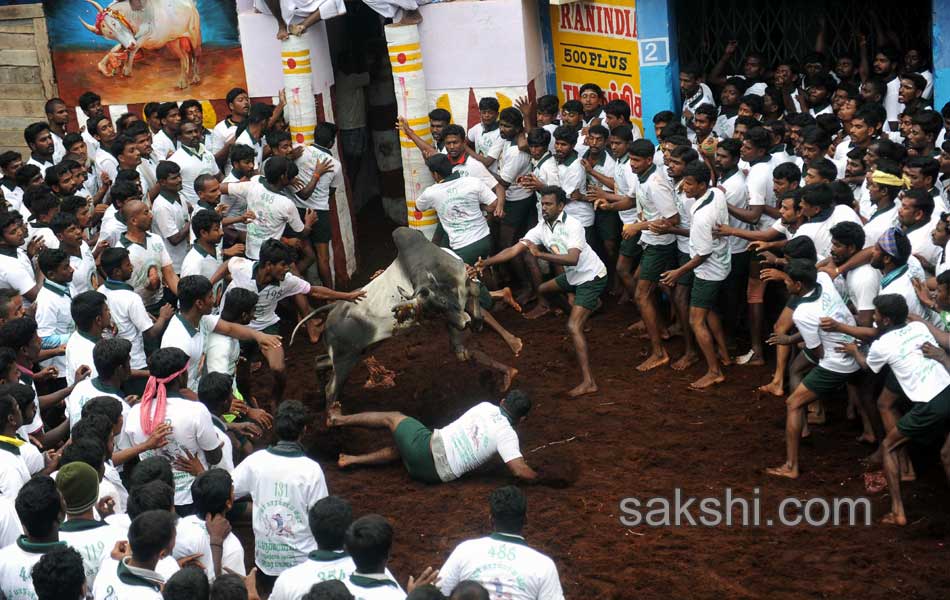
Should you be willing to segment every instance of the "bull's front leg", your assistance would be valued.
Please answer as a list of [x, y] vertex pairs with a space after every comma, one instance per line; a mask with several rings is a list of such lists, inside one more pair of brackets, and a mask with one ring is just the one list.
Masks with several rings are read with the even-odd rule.
[[137, 45], [126, 53], [129, 55], [123, 69], [123, 75], [126, 77], [131, 77], [133, 68], [134, 59], [141, 46]]
[[97, 66], [98, 70], [106, 77], [112, 77], [116, 71], [112, 61], [116, 60], [116, 55], [122, 48], [121, 44], [116, 44], [113, 48], [108, 51], [100, 61]]
[[458, 329], [452, 325], [448, 325], [448, 329], [451, 349], [459, 361], [468, 361], [470, 357], [469, 352], [465, 346], [465, 337], [464, 330]]

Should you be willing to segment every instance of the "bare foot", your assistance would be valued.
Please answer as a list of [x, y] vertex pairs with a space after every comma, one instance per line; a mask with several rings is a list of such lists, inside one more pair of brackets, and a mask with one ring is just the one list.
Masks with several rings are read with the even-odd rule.
[[786, 463], [780, 466], [766, 469], [766, 473], [774, 476], [783, 477], [791, 479], [797, 479], [799, 476], [799, 472], [797, 468], [793, 468]]
[[866, 432], [856, 437], [856, 441], [860, 443], [875, 444], [876, 442], [876, 438], [873, 433]]
[[724, 382], [726, 378], [722, 373], [707, 373], [702, 377], [689, 385], [690, 388], [696, 390], [703, 390]]
[[826, 420], [826, 416], [823, 410], [820, 412], [816, 411], [815, 413], [809, 412], [807, 416], [807, 420], [809, 424], [825, 424]]
[[549, 306], [539, 303], [535, 307], [524, 314], [525, 319], [533, 320], [541, 317], [551, 312], [551, 310]]
[[881, 520], [881, 524], [889, 525], [906, 526], [907, 523], [906, 516], [902, 515], [898, 515], [892, 512], [888, 512]]
[[342, 415], [342, 408], [340, 402], [335, 402], [327, 407], [327, 411], [326, 424], [328, 428], [339, 426]]
[[[660, 336], [662, 340], [667, 341], [673, 337], [669, 329], [662, 329], [660, 332]], [[641, 333], [637, 336], [641, 339], [649, 339], [649, 334], [645, 332]]]
[[664, 352], [661, 356], [651, 355], [642, 363], [637, 368], [638, 371], [643, 372], [649, 371], [668, 364], [670, 360], [668, 355]]
[[504, 287], [500, 292], [500, 297], [502, 301], [510, 306], [517, 312], [522, 312], [522, 306], [517, 302], [512, 293], [510, 287]]
[[398, 23], [394, 23], [394, 25], [404, 26], [407, 25], [414, 25], [422, 22], [422, 17], [418, 10], [409, 10], [404, 13], [403, 17]]
[[519, 356], [523, 348], [523, 343], [521, 339], [515, 336], [511, 336], [511, 337], [505, 340], [508, 345], [515, 356]]
[[697, 363], [699, 359], [697, 355], [690, 353], [691, 354], [686, 354], [679, 359], [672, 363], [671, 368], [678, 371], [682, 371]]
[[740, 365], [759, 366], [765, 365], [765, 360], [761, 355], [751, 350], [747, 352], [747, 353], [736, 358], [735, 362]]
[[734, 365], [734, 361], [730, 356], [726, 355], [720, 355], [720, 364], [725, 367], [726, 366], [730, 366]]
[[882, 453], [883, 451], [881, 447], [878, 447], [878, 449], [866, 458], [865, 461], [868, 466], [880, 466], [883, 464]]
[[518, 372], [517, 368], [509, 367], [503, 378], [502, 388], [501, 392], [507, 392], [511, 386], [514, 378], [517, 376]]
[[312, 345], [313, 344], [317, 344], [324, 329], [325, 321], [322, 320], [318, 321], [311, 320], [306, 322], [305, 326], [307, 331], [308, 337]]
[[627, 331], [634, 333], [646, 333], [646, 328], [644, 323], [642, 320], [636, 322], [632, 324], [627, 327]]
[[338, 458], [338, 464], [337, 462], [339, 468], [343, 469], [347, 468], [353, 464], [352, 460], [353, 458], [352, 456], [341, 453]]
[[773, 380], [767, 384], [757, 387], [756, 391], [763, 394], [767, 393], [775, 396], [780, 397], [784, 395], [784, 390], [783, 386], [781, 382], [777, 382]]
[[857, 420], [857, 413], [853, 404], [848, 403], [846, 411], [846, 420]]
[[589, 382], [583, 382], [568, 392], [569, 397], [578, 397], [584, 395], [595, 393], [599, 390], [595, 382], [591, 381]]
[[514, 291], [515, 302], [523, 306], [538, 298], [534, 291], [530, 288], [526, 288], [519, 291]]

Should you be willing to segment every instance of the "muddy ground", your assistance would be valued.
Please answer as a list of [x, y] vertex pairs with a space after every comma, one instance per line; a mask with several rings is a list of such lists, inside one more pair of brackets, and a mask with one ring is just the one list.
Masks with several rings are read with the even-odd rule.
[[[525, 487], [529, 500], [528, 543], [555, 559], [567, 599], [592, 600], [690, 597], [771, 598], [884, 598], [896, 593], [915, 598], [946, 598], [950, 584], [948, 549], [950, 526], [950, 491], [934, 452], [918, 452], [919, 480], [904, 487], [910, 524], [902, 530], [877, 524], [889, 506], [887, 492], [867, 495], [862, 478], [870, 448], [855, 441], [859, 425], [846, 419], [843, 401], [829, 406], [829, 423], [816, 427], [802, 448], [802, 477], [796, 481], [776, 480], [762, 471], [784, 461], [784, 400], [758, 397], [751, 390], [768, 379], [769, 368], [730, 367], [726, 384], [706, 393], [688, 391], [687, 384], [701, 375], [701, 366], [680, 374], [667, 368], [642, 375], [635, 370], [647, 343], [624, 331], [635, 317], [634, 309], [611, 302], [592, 320], [589, 337], [600, 393], [572, 400], [563, 393], [575, 385], [579, 376], [563, 318], [551, 317], [529, 322], [509, 309], [497, 312], [498, 319], [526, 343], [521, 356], [515, 359], [499, 337], [486, 332], [475, 337], [477, 346], [521, 370], [515, 384], [531, 394], [535, 408], [519, 431], [522, 451], [530, 464], [577, 476], [569, 488]], [[334, 463], [339, 452], [367, 452], [390, 442], [388, 432], [352, 430], [327, 432], [320, 412], [308, 443], [311, 454], [324, 467], [331, 493], [349, 498], [356, 514], [381, 513], [393, 522], [396, 534], [390, 567], [402, 582], [428, 565], [439, 567], [459, 541], [488, 533], [487, 496], [495, 487], [513, 482], [499, 461], [454, 483], [435, 486], [412, 482], [400, 464], [341, 472]], [[399, 410], [435, 427], [444, 426], [478, 401], [498, 399], [497, 380], [485, 370], [455, 361], [442, 328], [434, 325], [383, 343], [370, 353], [398, 375], [394, 389], [363, 390], [368, 373], [364, 365], [354, 371], [346, 388], [344, 411]], [[760, 501], [760, 526], [627, 526], [620, 522], [622, 499], [674, 498], [676, 488], [685, 496], [724, 498], [728, 487], [734, 495]], [[777, 525], [778, 504], [787, 496], [799, 499], [848, 497], [869, 499], [871, 526], [847, 526], [791, 527]], [[322, 410], [322, 398], [311, 369], [318, 349], [299, 339], [289, 351], [289, 395]], [[361, 268], [359, 282], [395, 256], [388, 225], [370, 220], [371, 206], [360, 221]], [[266, 395], [270, 378], [264, 375], [254, 382], [258, 395]], [[674, 357], [681, 351], [678, 340], [670, 343]]]

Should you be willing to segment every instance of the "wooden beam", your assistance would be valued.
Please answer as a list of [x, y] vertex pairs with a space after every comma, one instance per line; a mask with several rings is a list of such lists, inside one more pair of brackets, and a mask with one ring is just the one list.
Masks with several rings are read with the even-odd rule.
[[18, 49], [4, 50], [0, 55], [0, 64], [7, 66], [39, 66], [39, 61], [35, 47], [26, 49]]
[[26, 117], [45, 117], [45, 100], [33, 99], [35, 100], [15, 100], [6, 98], [5, 88], [0, 88], [0, 114], [13, 117], [19, 116]]
[[44, 13], [41, 4], [26, 4], [28, 5], [5, 6], [0, 6], [0, 20], [21, 19], [44, 18]]
[[51, 56], [50, 44], [46, 24], [44, 18], [34, 18], [35, 38], [35, 46], [37, 55], [41, 81], [47, 98], [58, 97], [58, 89], [56, 85], [54, 71]]
[[32, 34], [34, 26], [32, 19], [13, 19], [9, 20], [0, 20], [0, 32], [5, 33], [21, 34], [20, 33]]
[[45, 118], [40, 118], [33, 116], [0, 116], [0, 130], [4, 130], [19, 131], [21, 135], [26, 127], [32, 123], [41, 121], [45, 121]]
[[0, 147], [7, 148], [26, 147], [22, 129], [16, 130], [0, 129]]
[[0, 94], [4, 99], [11, 100], [45, 100], [47, 96], [42, 85], [38, 83], [9, 83], [1, 85]]
[[0, 85], [30, 83], [40, 83], [40, 76], [38, 67], [14, 66], [0, 66]]
[[31, 25], [29, 33], [9, 33], [0, 31], [0, 50], [23, 48], [28, 48], [34, 45], [33, 27]]

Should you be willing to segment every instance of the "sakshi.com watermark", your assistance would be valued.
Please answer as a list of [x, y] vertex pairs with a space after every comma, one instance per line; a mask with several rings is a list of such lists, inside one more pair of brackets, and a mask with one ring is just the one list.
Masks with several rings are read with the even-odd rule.
[[627, 527], [772, 527], [776, 526], [793, 527], [854, 527], [871, 525], [871, 501], [865, 497], [817, 497], [805, 499], [794, 497], [785, 497], [773, 506], [764, 507], [759, 488], [753, 488], [751, 495], [736, 494], [731, 488], [725, 488], [721, 496], [692, 496], [684, 493], [677, 487], [671, 497], [656, 496], [648, 498], [627, 497], [620, 501], [620, 523]]

